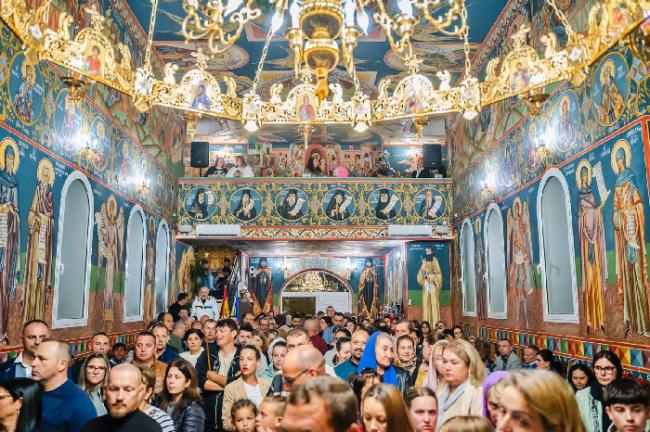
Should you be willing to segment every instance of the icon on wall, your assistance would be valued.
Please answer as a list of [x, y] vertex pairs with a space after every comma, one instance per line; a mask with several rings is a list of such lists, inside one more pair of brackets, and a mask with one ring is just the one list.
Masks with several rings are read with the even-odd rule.
[[326, 215], [330, 219], [334, 221], [343, 221], [348, 219], [355, 211], [355, 205], [354, 198], [348, 190], [339, 188], [328, 191], [324, 196], [322, 205]]
[[401, 200], [392, 190], [385, 188], [374, 190], [370, 195], [369, 202], [373, 210], [374, 216], [378, 219], [387, 221], [395, 218], [400, 213], [401, 207]]
[[303, 190], [296, 188], [288, 188], [280, 192], [276, 199], [276, 210], [281, 217], [286, 220], [293, 221], [301, 219], [304, 215], [307, 209], [307, 205], [308, 197]]
[[189, 216], [194, 219], [201, 221], [210, 218], [215, 211], [216, 205], [213, 194], [207, 189], [203, 187], [198, 187], [193, 189], [187, 194], [185, 202], [185, 208]]
[[42, 76], [38, 66], [29, 63], [23, 53], [19, 53], [13, 58], [11, 66], [11, 74], [9, 78], [9, 88], [11, 100], [11, 105], [19, 120], [28, 125], [34, 124], [37, 120], [42, 112], [45, 89]]
[[435, 188], [428, 188], [420, 191], [415, 198], [415, 208], [419, 216], [426, 221], [434, 221], [439, 219], [447, 212], [446, 202], [443, 194]]
[[595, 76], [592, 88], [592, 97], [596, 111], [596, 117], [601, 124], [608, 126], [614, 124], [621, 116], [625, 108], [630, 91], [629, 90], [630, 81], [628, 75], [628, 66], [623, 56], [617, 53], [612, 53], [605, 57], [601, 62], [595, 72]]
[[230, 200], [230, 212], [238, 219], [242, 221], [251, 221], [255, 219], [260, 215], [262, 208], [262, 199], [258, 192], [250, 188], [243, 188], [234, 192]]

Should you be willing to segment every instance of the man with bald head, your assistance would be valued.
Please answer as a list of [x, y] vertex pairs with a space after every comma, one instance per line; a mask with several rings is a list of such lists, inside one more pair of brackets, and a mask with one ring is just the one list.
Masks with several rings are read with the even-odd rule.
[[329, 350], [329, 346], [322, 337], [318, 335], [319, 327], [319, 321], [312, 318], [305, 320], [303, 327], [308, 332], [310, 340], [313, 346], [319, 350], [323, 356]]
[[39, 345], [32, 363], [32, 378], [40, 383], [43, 390], [41, 406], [41, 421], [40, 430], [44, 432], [51, 431], [79, 432], [85, 423], [97, 416], [96, 410], [86, 393], [68, 379], [68, 365], [71, 358], [69, 344], [55, 339], [46, 339]]
[[96, 418], [88, 422], [83, 428], [82, 432], [128, 432], [132, 431], [145, 432], [162, 432], [160, 424], [138, 409], [145, 395], [145, 386], [142, 379], [142, 375], [139, 368], [131, 364], [121, 364], [111, 369], [104, 392], [109, 413], [101, 417]]
[[317, 349], [310, 345], [306, 346], [300, 346], [288, 352], [283, 365], [282, 372], [285, 393], [290, 394], [296, 386], [297, 386], [313, 377], [325, 375], [325, 361], [323, 356]]

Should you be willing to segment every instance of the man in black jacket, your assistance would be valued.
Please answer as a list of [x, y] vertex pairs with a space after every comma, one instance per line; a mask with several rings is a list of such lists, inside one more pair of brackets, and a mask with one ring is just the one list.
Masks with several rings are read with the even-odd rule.
[[188, 308], [189, 299], [189, 295], [186, 293], [179, 293], [177, 298], [177, 302], [169, 306], [168, 311], [172, 316], [174, 323], [180, 319], [179, 314], [181, 309]]
[[235, 344], [238, 329], [235, 321], [231, 319], [222, 319], [217, 322], [216, 337], [216, 343], [207, 343], [205, 349], [197, 360], [196, 367], [199, 380], [199, 385], [203, 390], [203, 396], [206, 414], [206, 431], [221, 431], [223, 426], [221, 413], [223, 400], [223, 392], [226, 385], [238, 378], [240, 374], [239, 363], [239, 349]]
[[82, 432], [129, 432], [133, 431], [144, 432], [162, 432], [160, 424], [138, 409], [143, 397], [142, 375], [139, 368], [131, 364], [120, 364], [111, 369], [105, 391], [107, 405], [109, 413], [105, 415], [91, 420], [82, 428]]

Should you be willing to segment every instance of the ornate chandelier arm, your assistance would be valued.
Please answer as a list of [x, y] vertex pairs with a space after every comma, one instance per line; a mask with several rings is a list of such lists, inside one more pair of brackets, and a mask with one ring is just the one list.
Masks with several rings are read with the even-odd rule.
[[[376, 0], [378, 10], [373, 17], [375, 21], [384, 31], [391, 47], [391, 49], [398, 53], [402, 58], [410, 58], [413, 54], [412, 45], [410, 39], [414, 31], [417, 21], [413, 18], [406, 14], [402, 14], [395, 20], [390, 17], [386, 11], [383, 0]], [[399, 41], [394, 37], [393, 32], [399, 37]]]
[[[467, 14], [464, 0], [450, 0], [450, 9], [443, 15], [436, 17], [431, 16], [430, 10], [443, 6], [443, 0], [412, 0], [413, 6], [421, 12], [423, 17], [436, 31], [449, 36], [461, 36], [467, 27]], [[456, 25], [452, 30], [448, 30], [457, 20], [460, 20], [460, 25]]]
[[[248, 0], [244, 6], [240, 8], [242, 0], [229, 0], [225, 8], [221, 0], [208, 0], [205, 5], [199, 6], [199, 0], [184, 0], [183, 7], [187, 15], [183, 19], [181, 31], [186, 40], [207, 39], [209, 50], [211, 54], [223, 53], [239, 39], [246, 23], [255, 19], [261, 15], [261, 9], [254, 7], [255, 0]], [[224, 31], [224, 20], [230, 16], [229, 21], [236, 24], [236, 29], [230, 33]]]

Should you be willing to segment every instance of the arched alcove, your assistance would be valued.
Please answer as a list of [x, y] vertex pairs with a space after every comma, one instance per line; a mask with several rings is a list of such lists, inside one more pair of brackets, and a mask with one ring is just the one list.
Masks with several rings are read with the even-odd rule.
[[169, 259], [169, 229], [166, 221], [162, 220], [159, 225], [156, 238], [155, 265], [154, 302], [154, 316], [158, 316], [159, 313], [167, 310], [168, 293]]
[[337, 311], [344, 312], [352, 312], [354, 308], [353, 301], [353, 290], [349, 283], [340, 276], [330, 271], [320, 268], [307, 268], [293, 275], [284, 282], [279, 292], [279, 303], [281, 314], [291, 310], [291, 305], [305, 304], [310, 306], [313, 302], [313, 311], [308, 313], [314, 314], [330, 305], [334, 306]]
[[462, 225], [460, 237], [461, 251], [461, 280], [463, 299], [463, 315], [468, 316], [476, 316], [476, 282], [475, 259], [475, 244], [473, 230], [470, 222], [467, 218]]
[[139, 205], [135, 205], [131, 210], [128, 221], [127, 227], [126, 256], [124, 294], [124, 322], [138, 321], [143, 319], [143, 302], [146, 255], [146, 221], [144, 212]]
[[488, 318], [494, 318], [503, 319], [507, 318], [507, 300], [506, 277], [506, 264], [503, 218], [498, 204], [492, 203], [488, 208], [485, 219], [484, 227], [487, 275], [486, 281], [488, 298]]

